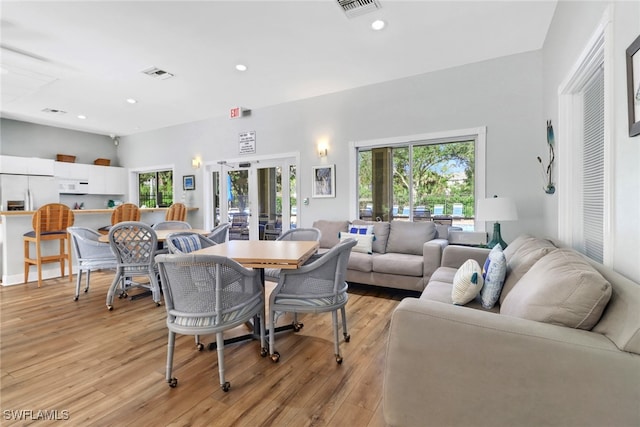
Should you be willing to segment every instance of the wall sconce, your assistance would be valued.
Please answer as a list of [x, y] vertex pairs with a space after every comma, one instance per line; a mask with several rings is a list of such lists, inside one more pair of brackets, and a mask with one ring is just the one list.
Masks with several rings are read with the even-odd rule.
[[201, 166], [201, 162], [199, 158], [197, 157], [196, 157], [192, 159], [192, 168], [195, 169], [199, 169]]
[[326, 141], [322, 141], [318, 143], [317, 148], [318, 156], [322, 158], [322, 157], [326, 157], [328, 153], [328, 144]]

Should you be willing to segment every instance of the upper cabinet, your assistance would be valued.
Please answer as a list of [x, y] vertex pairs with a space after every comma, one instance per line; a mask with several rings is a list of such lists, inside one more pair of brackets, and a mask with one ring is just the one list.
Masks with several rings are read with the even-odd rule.
[[123, 195], [127, 193], [127, 177], [126, 168], [106, 166], [96, 166], [90, 165], [89, 188], [89, 194], [119, 195]]
[[23, 157], [2, 155], [0, 158], [0, 173], [30, 175], [35, 175], [54, 176], [54, 160], [50, 159]]
[[81, 164], [65, 162], [59, 162], [55, 161], [55, 175], [57, 178], [68, 179], [73, 179], [88, 180], [90, 176], [90, 169], [93, 165], [85, 164]]

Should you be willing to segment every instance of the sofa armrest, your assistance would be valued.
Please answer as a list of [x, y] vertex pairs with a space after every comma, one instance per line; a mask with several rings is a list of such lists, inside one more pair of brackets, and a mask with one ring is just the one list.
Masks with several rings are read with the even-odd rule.
[[443, 251], [448, 245], [448, 240], [444, 239], [433, 239], [423, 244], [423, 276], [425, 279], [425, 285], [435, 270], [441, 266], [442, 255]]
[[458, 268], [466, 261], [469, 259], [475, 259], [482, 267], [491, 249], [474, 247], [454, 245], [450, 245], [443, 249], [441, 266], [445, 267]]
[[385, 421], [391, 426], [424, 426], [427, 419], [430, 425], [467, 426], [561, 425], [565, 426], [640, 425], [640, 413], [636, 404], [640, 399], [640, 356], [620, 350], [602, 334], [532, 321], [434, 301], [404, 298], [393, 313], [390, 327], [384, 373], [383, 405]]

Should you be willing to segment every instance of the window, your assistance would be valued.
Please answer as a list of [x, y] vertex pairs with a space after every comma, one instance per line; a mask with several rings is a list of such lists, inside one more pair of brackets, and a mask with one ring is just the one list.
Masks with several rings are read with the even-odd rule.
[[559, 116], [561, 122], [559, 140], [565, 142], [558, 145], [560, 163], [558, 181], [565, 191], [559, 191], [558, 210], [558, 238], [566, 245], [605, 265], [612, 265], [611, 219], [612, 215], [612, 176], [614, 168], [612, 154], [612, 111], [612, 96], [608, 88], [613, 87], [612, 74], [607, 66], [611, 59], [612, 45], [609, 12], [608, 8], [600, 24], [569, 74], [559, 89]]
[[172, 170], [161, 170], [163, 171], [142, 172], [138, 173], [138, 193], [139, 197], [138, 206], [143, 207], [169, 207], [173, 202], [173, 174]]
[[357, 150], [357, 183], [359, 218], [366, 220], [384, 220], [433, 221], [460, 226], [467, 230], [473, 230], [476, 193], [476, 154], [479, 138], [474, 135], [461, 135], [447, 138], [422, 139], [414, 142], [397, 142], [384, 145], [363, 143]]

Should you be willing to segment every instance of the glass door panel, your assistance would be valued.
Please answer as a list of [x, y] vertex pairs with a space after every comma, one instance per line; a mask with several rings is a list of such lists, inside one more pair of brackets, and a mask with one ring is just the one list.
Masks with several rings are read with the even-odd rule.
[[227, 208], [228, 220], [231, 224], [229, 231], [229, 240], [249, 240], [249, 221], [251, 213], [249, 195], [250, 186], [249, 173], [249, 169], [241, 169], [237, 170], [230, 170], [226, 172], [227, 184]]

